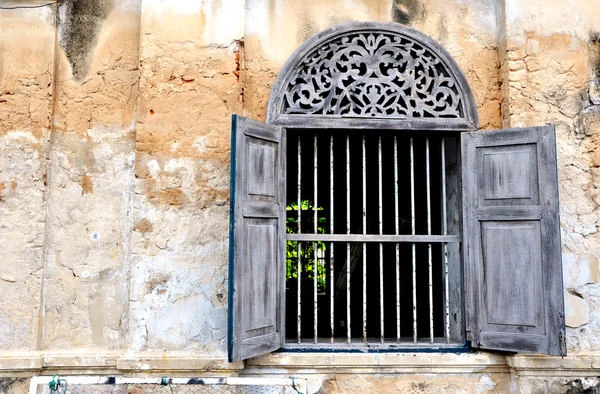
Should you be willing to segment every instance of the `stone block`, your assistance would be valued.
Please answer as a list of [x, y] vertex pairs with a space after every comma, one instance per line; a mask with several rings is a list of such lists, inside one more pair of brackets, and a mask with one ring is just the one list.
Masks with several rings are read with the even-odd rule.
[[565, 293], [565, 302], [566, 324], [569, 327], [575, 328], [587, 324], [589, 321], [589, 307], [587, 302], [582, 298], [578, 296], [574, 295], [570, 293]]
[[597, 257], [590, 255], [584, 256], [572, 254], [563, 254], [562, 260], [563, 262], [563, 269], [564, 287], [567, 289], [574, 288], [588, 284], [597, 283], [600, 279], [600, 262]]

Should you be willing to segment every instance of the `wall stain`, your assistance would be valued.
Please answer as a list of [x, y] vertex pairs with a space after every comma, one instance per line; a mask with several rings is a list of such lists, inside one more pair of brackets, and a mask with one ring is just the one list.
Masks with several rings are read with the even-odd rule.
[[145, 218], [140, 220], [133, 226], [133, 231], [136, 231], [141, 233], [144, 234], [148, 232], [152, 232], [153, 231], [153, 227], [151, 223], [146, 219]]
[[92, 181], [90, 177], [86, 175], [82, 176], [81, 184], [82, 190], [82, 195], [92, 193], [94, 189]]
[[81, 82], [89, 72], [92, 60], [92, 54], [98, 42], [98, 36], [100, 32], [104, 21], [115, 6], [115, 0], [65, 0], [60, 4], [59, 21], [59, 42], [62, 49], [63, 49], [72, 68], [72, 73], [75, 80]]
[[595, 75], [596, 81], [600, 81], [600, 31], [594, 31], [590, 33], [590, 37], [589, 41], [591, 48], [592, 54], [591, 52], [592, 67], [594, 75]]
[[393, 0], [392, 7], [392, 17], [393, 21], [399, 23], [407, 25], [415, 21], [415, 20], [422, 19], [424, 16], [425, 9], [421, 0]]
[[159, 288], [163, 288], [167, 284], [169, 280], [169, 276], [161, 275], [157, 275], [159, 276], [153, 276], [147, 284], [148, 293], [152, 293], [154, 289]]
[[160, 203], [164, 205], [168, 205], [176, 207], [181, 207], [186, 201], [185, 195], [180, 188], [176, 188], [172, 189], [168, 189], [160, 191], [159, 199]]

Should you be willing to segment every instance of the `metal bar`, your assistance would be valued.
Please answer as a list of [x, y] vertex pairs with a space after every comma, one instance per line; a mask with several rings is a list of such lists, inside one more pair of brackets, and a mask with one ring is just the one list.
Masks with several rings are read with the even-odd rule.
[[[313, 269], [313, 290], [314, 312], [314, 344], [318, 343], [318, 269], [319, 263], [318, 242], [314, 242], [313, 245], [314, 256]], [[318, 163], [318, 142], [316, 132], [314, 138], [314, 145], [313, 149], [314, 157], [314, 173], [313, 177], [314, 185], [313, 211], [314, 233], [317, 234], [318, 230], [318, 177], [317, 167]]]
[[[330, 258], [329, 262], [330, 274], [330, 313], [331, 343], [334, 343], [334, 269], [334, 245], [332, 241], [330, 244]], [[333, 171], [334, 167], [333, 146], [333, 134], [331, 134], [330, 139], [330, 215], [330, 234], [334, 234], [334, 176]]]
[[[426, 137], [426, 192], [427, 214], [427, 223], [428, 235], [431, 235], [431, 193], [430, 170], [430, 142], [428, 137]], [[428, 268], [429, 314], [430, 343], [433, 343], [434, 337], [433, 305], [432, 278], [432, 246], [430, 242], [428, 245]]]
[[[412, 279], [413, 313], [413, 342], [417, 344], [417, 306], [416, 283], [416, 247], [415, 243], [412, 243]], [[412, 234], [414, 237], [416, 231], [415, 212], [415, 203], [414, 170], [414, 140], [412, 136], [410, 139], [410, 166], [411, 188], [411, 228]]]
[[399, 243], [440, 243], [444, 242], [451, 243], [460, 242], [460, 236], [456, 235], [415, 235], [403, 234], [399, 235], [385, 234], [380, 235], [376, 234], [306, 234], [287, 234], [286, 239], [290, 241], [304, 241], [341, 242], [359, 242], [357, 243], [370, 242]]
[[[347, 291], [347, 319], [346, 323], [347, 333], [347, 343], [351, 343], [351, 328], [350, 321], [351, 317], [350, 304], [350, 298], [351, 284], [350, 277], [351, 273], [350, 248], [350, 244], [346, 243], [346, 269]], [[349, 135], [346, 135], [346, 211], [346, 218], [347, 234], [350, 234], [350, 148]]]
[[[301, 344], [301, 278], [302, 274], [301, 255], [301, 243], [299, 240], [297, 243], [297, 342]], [[298, 172], [297, 197], [298, 215], [297, 219], [298, 225], [298, 234], [302, 233], [301, 228], [301, 208], [302, 206], [301, 199], [301, 137], [302, 136], [298, 135]]]
[[[384, 294], [383, 271], [383, 244], [379, 242], [379, 268], [380, 302], [380, 339], [381, 343], [384, 343]], [[379, 136], [378, 143], [378, 205], [379, 213], [378, 217], [379, 225], [379, 234], [382, 235], [383, 231], [383, 226], [382, 189], [382, 145], [381, 136]]]
[[[397, 137], [394, 135], [394, 166], [395, 208], [395, 234], [399, 235], [399, 194], [398, 171]], [[399, 245], [397, 242], [395, 246], [396, 252], [396, 316], [397, 340], [399, 343], [401, 339], [400, 326], [400, 272], [399, 249]]]
[[[441, 187], [442, 191], [442, 234], [447, 236], [447, 213], [446, 190], [446, 175], [445, 152], [445, 139], [441, 138], [441, 165], [442, 183]], [[444, 276], [444, 283], [445, 305], [445, 335], [447, 343], [450, 343], [449, 303], [448, 266], [448, 252], [447, 243], [443, 243]]]
[[[364, 241], [362, 245], [363, 253], [363, 276], [362, 280], [363, 310], [363, 342], [367, 344], [367, 295], [366, 291], [367, 287], [366, 285], [367, 265], [367, 255], [366, 244]], [[366, 234], [367, 225], [366, 218], [366, 154], [365, 133], [362, 136], [362, 204], [363, 202], [362, 213], [363, 234]]]

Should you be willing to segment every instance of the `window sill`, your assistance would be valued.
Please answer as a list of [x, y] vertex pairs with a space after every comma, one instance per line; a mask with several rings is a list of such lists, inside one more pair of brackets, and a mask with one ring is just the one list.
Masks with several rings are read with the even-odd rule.
[[440, 342], [431, 344], [427, 341], [416, 343], [418, 344], [408, 343], [399, 343], [390, 342], [382, 344], [374, 342], [365, 344], [358, 342], [348, 344], [344, 341], [332, 343], [322, 343], [317, 344], [309, 343], [296, 344], [298, 343], [287, 343], [281, 351], [291, 353], [393, 353], [452, 353], [457, 354], [470, 352], [470, 348], [466, 344], [458, 343], [449, 343]]
[[327, 373], [331, 372], [344, 373], [419, 373], [423, 374], [448, 373], [492, 372], [510, 372], [507, 363], [507, 356], [503, 355], [482, 353], [419, 353], [415, 352], [393, 353], [336, 353], [310, 352], [306, 353], [284, 352], [279, 352], [251, 359], [246, 362], [246, 368], [270, 368], [283, 368], [305, 373]]

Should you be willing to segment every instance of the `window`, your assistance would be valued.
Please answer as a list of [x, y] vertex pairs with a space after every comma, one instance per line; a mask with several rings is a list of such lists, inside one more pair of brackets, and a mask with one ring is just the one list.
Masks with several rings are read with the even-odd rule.
[[288, 343], [345, 346], [385, 344], [393, 347], [432, 344], [462, 344], [462, 291], [459, 252], [460, 246], [457, 151], [457, 135], [438, 136], [433, 133], [418, 133], [370, 130], [288, 131], [287, 141], [286, 196], [286, 330]]
[[355, 23], [327, 30], [300, 46], [283, 69], [271, 95], [267, 125], [234, 115], [232, 131], [232, 154], [229, 325], [229, 359], [241, 360], [286, 346], [286, 338], [303, 346], [331, 346], [427, 347], [461, 343], [466, 339], [478, 348], [557, 354], [564, 354], [564, 323], [554, 128], [546, 127], [478, 132], [474, 100], [463, 75], [448, 54], [430, 38], [397, 24]]

